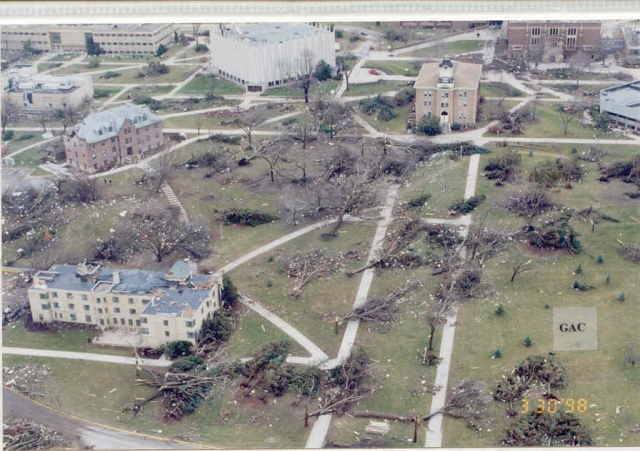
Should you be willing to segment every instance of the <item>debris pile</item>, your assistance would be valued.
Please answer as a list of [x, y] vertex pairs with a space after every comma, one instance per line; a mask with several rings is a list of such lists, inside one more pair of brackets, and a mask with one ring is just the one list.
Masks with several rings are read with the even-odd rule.
[[53, 448], [70, 448], [71, 442], [61, 434], [42, 425], [23, 419], [13, 418], [15, 419], [6, 419], [3, 423], [3, 448], [6, 450], [43, 450]]
[[31, 365], [23, 364], [11, 368], [3, 367], [3, 378], [7, 387], [14, 389], [28, 396], [39, 396], [43, 397], [46, 396], [40, 392], [50, 371], [49, 367], [45, 365]]

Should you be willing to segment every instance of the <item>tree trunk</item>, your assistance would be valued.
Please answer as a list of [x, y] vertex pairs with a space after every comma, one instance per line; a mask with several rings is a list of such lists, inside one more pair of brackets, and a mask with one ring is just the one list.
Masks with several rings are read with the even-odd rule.
[[274, 169], [272, 168], [270, 168], [270, 176], [271, 182], [274, 182], [275, 181], [274, 176]]
[[309, 86], [305, 85], [304, 88], [304, 96], [305, 104], [308, 104], [309, 102]]
[[428, 351], [433, 352], [434, 350], [433, 345], [433, 341], [435, 333], [436, 327], [434, 326], [430, 326], [430, 333], [428, 345]]
[[331, 231], [328, 235], [335, 236], [337, 236], [339, 228], [340, 228], [343, 222], [345, 213], [346, 213], [344, 209], [343, 209], [338, 216], [337, 220], [334, 226]]

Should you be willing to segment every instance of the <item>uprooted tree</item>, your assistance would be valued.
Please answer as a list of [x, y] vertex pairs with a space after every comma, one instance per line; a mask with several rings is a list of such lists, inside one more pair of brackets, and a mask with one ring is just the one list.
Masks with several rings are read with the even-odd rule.
[[546, 191], [541, 187], [537, 185], [530, 185], [527, 189], [518, 191], [508, 199], [504, 206], [506, 210], [516, 214], [524, 218], [527, 224], [528, 229], [532, 229], [535, 218], [543, 213], [557, 207], [550, 199]]
[[521, 417], [507, 428], [504, 436], [500, 441], [500, 446], [519, 447], [558, 446], [593, 446], [594, 442], [586, 426], [575, 416], [571, 413], [546, 413], [539, 414], [534, 411]]

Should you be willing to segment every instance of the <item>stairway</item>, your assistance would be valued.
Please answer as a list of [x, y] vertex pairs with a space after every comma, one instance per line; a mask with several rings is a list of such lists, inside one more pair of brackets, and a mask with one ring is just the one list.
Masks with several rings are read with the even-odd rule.
[[187, 215], [186, 211], [181, 203], [168, 183], [164, 180], [160, 188], [162, 192], [166, 197], [170, 204], [179, 208], [180, 209], [179, 220], [188, 225], [190, 221]]

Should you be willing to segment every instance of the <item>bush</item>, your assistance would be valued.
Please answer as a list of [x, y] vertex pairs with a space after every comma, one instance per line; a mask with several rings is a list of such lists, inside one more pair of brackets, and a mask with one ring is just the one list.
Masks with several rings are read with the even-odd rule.
[[356, 42], [361, 40], [360, 36], [353, 34], [349, 39], [350, 42]]
[[532, 341], [528, 335], [524, 340], [523, 342], [524, 346], [528, 348], [532, 346]]
[[2, 135], [2, 140], [5, 141], [10, 141], [12, 138], [13, 140], [14, 132], [13, 130], [6, 130]]
[[468, 199], [462, 199], [455, 202], [450, 206], [450, 210], [451, 210], [457, 214], [465, 215], [473, 211], [486, 199], [486, 195], [480, 195], [478, 196], [473, 196]]
[[335, 38], [338, 39], [339, 39], [343, 38], [344, 34], [345, 33], [341, 30], [337, 29], [335, 31]]
[[416, 131], [425, 134], [429, 136], [434, 136], [440, 134], [442, 131], [439, 121], [436, 117], [430, 118], [432, 119], [427, 119], [426, 116], [423, 116], [416, 127]]
[[459, 123], [455, 122], [451, 125], [451, 130], [454, 131], [459, 131], [462, 127], [463, 126]]
[[198, 344], [209, 343], [220, 344], [226, 342], [233, 332], [235, 324], [232, 317], [227, 309], [218, 309], [209, 317], [203, 321], [202, 328], [198, 334], [197, 340]]
[[245, 209], [230, 209], [223, 212], [223, 216], [227, 224], [234, 224], [245, 225], [254, 227], [281, 219], [278, 216], [260, 211], [252, 211]]
[[625, 297], [625, 293], [623, 292], [622, 291], [618, 297], [618, 301], [623, 302], [625, 302], [626, 298]]
[[197, 44], [194, 49], [196, 53], [203, 53], [209, 51], [209, 48], [204, 44]]
[[112, 92], [107, 90], [96, 89], [95, 88], [93, 97], [97, 99], [99, 98], [103, 98], [108, 97], [112, 94]]
[[574, 274], [579, 275], [583, 273], [582, 265], [580, 263], [576, 269], [575, 268]]
[[415, 88], [409, 87], [411, 88], [405, 88], [397, 92], [394, 98], [394, 102], [396, 106], [404, 106], [414, 102], [416, 93]]
[[432, 196], [431, 194], [426, 193], [422, 193], [408, 200], [407, 205], [408, 208], [419, 208], [423, 206]]
[[26, 134], [22, 135], [17, 138], [19, 141], [23, 141], [31, 139], [36, 135], [33, 134]]
[[167, 52], [168, 50], [166, 46], [162, 44], [161, 43], [158, 47], [158, 48], [156, 51], [156, 56], [159, 57]]
[[133, 99], [133, 103], [135, 104], [139, 104], [148, 106], [151, 110], [158, 110], [163, 107], [162, 106], [162, 102], [159, 101], [149, 96], [134, 96]]
[[291, 117], [283, 120], [282, 123], [283, 126], [289, 126], [297, 122], [297, 118], [293, 117]]
[[540, 248], [561, 249], [567, 249], [570, 253], [578, 254], [582, 252], [582, 246], [578, 238], [581, 235], [573, 229], [569, 224], [570, 214], [565, 214], [548, 221], [542, 224], [533, 230], [527, 233], [530, 244]]
[[222, 301], [229, 307], [233, 307], [239, 296], [237, 288], [233, 283], [229, 275], [227, 274], [223, 274]]
[[96, 68], [100, 67], [101, 64], [99, 59], [95, 58], [91, 58], [87, 65], [89, 69], [90, 68]]
[[121, 76], [122, 75], [118, 72], [112, 71], [108, 71], [102, 75], [102, 78], [107, 79], [111, 79], [116, 78]]
[[492, 355], [494, 359], [498, 359], [502, 358], [502, 353], [500, 347], [498, 347], [493, 351]]
[[517, 179], [520, 172], [520, 168], [522, 157], [518, 152], [511, 150], [504, 152], [502, 155], [492, 158], [484, 168], [485, 173], [487, 178], [491, 180], [496, 179], [501, 182], [515, 181]]
[[204, 370], [206, 367], [206, 365], [203, 358], [195, 356], [188, 356], [180, 359], [176, 361], [171, 365], [170, 370], [172, 372], [177, 372], [181, 373], [186, 372], [193, 370]]
[[606, 279], [606, 283], [607, 285], [610, 284], [611, 280], [610, 274], [607, 274]]
[[317, 64], [314, 72], [314, 76], [321, 82], [330, 79], [332, 74], [331, 67], [326, 61], [322, 60]]
[[181, 340], [169, 342], [165, 346], [165, 352], [170, 360], [181, 356], [191, 355], [192, 353], [193, 343], [189, 341]]
[[599, 254], [596, 261], [600, 264], [604, 263], [604, 259], [602, 254]]
[[594, 288], [586, 284], [583, 284], [577, 280], [575, 280], [573, 286], [572, 286], [574, 290], [581, 291], [587, 291]]
[[505, 309], [503, 305], [501, 304], [500, 304], [495, 308], [494, 312], [496, 316], [503, 316], [505, 312]]

